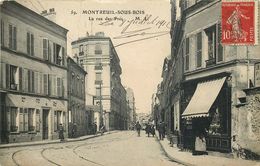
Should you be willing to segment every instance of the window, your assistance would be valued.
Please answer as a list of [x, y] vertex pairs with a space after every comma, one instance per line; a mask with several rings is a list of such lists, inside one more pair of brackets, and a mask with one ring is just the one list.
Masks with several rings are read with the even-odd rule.
[[100, 44], [96, 44], [95, 47], [95, 54], [102, 54], [101, 44], [100, 46]]
[[101, 73], [96, 73], [96, 80], [99, 81], [101, 80]]
[[34, 56], [34, 35], [28, 32], [27, 33], [27, 54], [33, 56]]
[[71, 94], [73, 95], [74, 92], [75, 94], [74, 86], [75, 88], [75, 75], [72, 71], [71, 78], [71, 86], [72, 84], [71, 89]]
[[63, 123], [62, 122], [61, 120], [62, 116], [61, 118], [62, 114], [62, 111], [54, 111], [54, 131], [57, 131], [59, 128], [59, 124]]
[[16, 66], [10, 65], [10, 76], [9, 74], [10, 78], [10, 89], [15, 90], [17, 90], [17, 87], [19, 82], [18, 67]]
[[4, 23], [2, 19], [1, 22], [1, 45], [4, 46]]
[[197, 40], [196, 40], [197, 42], [196, 47], [197, 45], [196, 61], [197, 62], [196, 65], [197, 67], [201, 67], [202, 65], [202, 33], [201, 32], [197, 34]]
[[10, 24], [9, 25], [9, 48], [13, 50], [16, 50], [17, 48], [17, 31], [16, 27]]
[[190, 53], [189, 49], [190, 50], [189, 46], [190, 48], [189, 39], [190, 38], [186, 38], [185, 43], [185, 49], [184, 62], [185, 60], [184, 67], [185, 65], [185, 70], [189, 70], [189, 51]]
[[10, 128], [11, 126], [10, 131], [13, 132], [17, 132], [18, 128], [17, 123], [17, 110], [19, 110], [15, 107], [11, 107], [10, 114], [10, 126], [11, 124]]
[[208, 40], [208, 59], [210, 60], [215, 59], [216, 47], [216, 27], [215, 25], [205, 30]]
[[53, 44], [53, 61], [55, 64], [62, 65], [64, 51], [62, 50], [65, 49], [58, 44], [54, 43]]
[[35, 131], [34, 116], [34, 109], [32, 108], [28, 108], [28, 131]]
[[101, 90], [98, 86], [96, 89], [96, 96], [101, 96]]
[[35, 87], [34, 80], [35, 82], [34, 77], [34, 72], [32, 70], [28, 70], [28, 92], [33, 93], [34, 93]]
[[61, 78], [57, 78], [57, 94], [60, 98], [62, 95], [62, 79]]
[[85, 55], [84, 54], [84, 47], [85, 46], [81, 45], [79, 47], [79, 56]]

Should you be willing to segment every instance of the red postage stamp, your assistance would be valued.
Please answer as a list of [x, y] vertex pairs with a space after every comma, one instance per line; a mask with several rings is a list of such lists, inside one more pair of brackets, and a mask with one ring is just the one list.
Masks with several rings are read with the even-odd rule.
[[250, 45], [255, 44], [255, 35], [256, 31], [255, 26], [255, 2], [251, 1], [247, 1], [239, 2], [230, 1], [228, 2], [222, 2], [222, 43], [225, 44], [235, 44]]

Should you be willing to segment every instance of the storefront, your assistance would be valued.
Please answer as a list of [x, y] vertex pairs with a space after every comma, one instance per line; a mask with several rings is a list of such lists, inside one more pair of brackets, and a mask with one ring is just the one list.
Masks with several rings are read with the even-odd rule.
[[187, 83], [184, 87], [184, 95], [183, 100], [186, 101], [186, 106], [181, 116], [182, 118], [183, 147], [189, 149], [194, 149], [195, 143], [195, 138], [199, 136], [204, 135], [206, 139], [206, 146], [207, 150], [219, 151], [226, 152], [230, 152], [231, 148], [231, 114], [231, 88], [229, 85], [229, 78], [225, 76], [226, 77], [212, 78], [208, 79], [208, 78], [198, 80], [194, 80]]

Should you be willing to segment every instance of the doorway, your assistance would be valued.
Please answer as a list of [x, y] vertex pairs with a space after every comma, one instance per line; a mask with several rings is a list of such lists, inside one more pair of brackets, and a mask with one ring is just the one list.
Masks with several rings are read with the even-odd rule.
[[48, 139], [49, 126], [48, 119], [49, 121], [48, 115], [49, 117], [49, 109], [43, 109], [43, 116], [42, 120], [43, 124], [43, 128], [42, 132], [43, 140]]

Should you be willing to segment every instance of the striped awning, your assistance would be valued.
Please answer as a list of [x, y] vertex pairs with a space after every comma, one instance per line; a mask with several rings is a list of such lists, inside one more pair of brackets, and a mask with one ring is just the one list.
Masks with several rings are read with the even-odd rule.
[[201, 117], [205, 117], [209, 116], [209, 111], [212, 105], [216, 99], [226, 79], [226, 77], [222, 77], [224, 78], [217, 79], [199, 83], [198, 84], [194, 94], [191, 99], [188, 105], [182, 115], [182, 118], [188, 118]]

